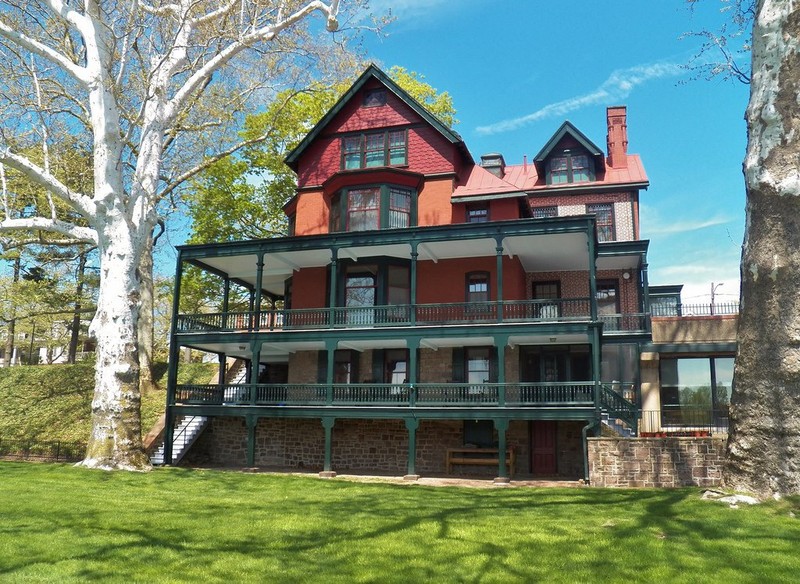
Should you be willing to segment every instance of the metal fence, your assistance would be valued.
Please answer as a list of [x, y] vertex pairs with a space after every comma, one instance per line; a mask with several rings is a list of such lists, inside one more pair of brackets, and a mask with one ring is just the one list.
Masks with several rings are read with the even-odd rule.
[[81, 460], [85, 457], [86, 449], [86, 444], [82, 443], [59, 441], [39, 441], [32, 439], [22, 439], [0, 438], [0, 459], [13, 460], [25, 460], [59, 462], [76, 462]]

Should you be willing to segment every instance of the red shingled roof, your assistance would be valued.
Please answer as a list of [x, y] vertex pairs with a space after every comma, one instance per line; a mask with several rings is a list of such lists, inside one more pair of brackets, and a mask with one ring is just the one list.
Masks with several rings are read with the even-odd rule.
[[627, 155], [627, 166], [623, 168], [612, 168], [606, 162], [604, 171], [598, 180], [582, 183], [572, 183], [556, 185], [547, 185], [538, 175], [534, 164], [506, 166], [503, 179], [499, 178], [479, 165], [474, 165], [463, 183], [455, 189], [451, 198], [474, 197], [507, 194], [511, 196], [525, 192], [571, 188], [586, 186], [602, 186], [638, 184], [648, 184], [649, 180], [638, 155]]

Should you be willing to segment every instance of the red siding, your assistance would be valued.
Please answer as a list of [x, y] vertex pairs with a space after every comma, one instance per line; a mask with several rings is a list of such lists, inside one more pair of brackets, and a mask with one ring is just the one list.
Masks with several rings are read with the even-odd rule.
[[[421, 304], [431, 303], [466, 302], [466, 273], [478, 271], [485, 271], [490, 273], [489, 294], [492, 300], [497, 299], [497, 282], [496, 257], [483, 257], [481, 258], [466, 258], [442, 260], [437, 263], [430, 261], [421, 261], [418, 265], [418, 282], [417, 301]], [[503, 257], [503, 289], [504, 300], [526, 299], [526, 274], [516, 259]]]
[[298, 271], [293, 275], [292, 290], [292, 309], [311, 308], [320, 308], [326, 306], [327, 274], [327, 268], [307, 268]]

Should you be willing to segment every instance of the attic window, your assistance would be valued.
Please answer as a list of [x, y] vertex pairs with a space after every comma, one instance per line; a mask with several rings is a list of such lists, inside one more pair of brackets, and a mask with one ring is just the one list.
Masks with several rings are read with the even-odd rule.
[[550, 158], [547, 165], [547, 183], [555, 185], [569, 183], [586, 182], [594, 179], [594, 170], [592, 162], [587, 154], [577, 154], [566, 150]]
[[386, 89], [379, 88], [365, 91], [363, 98], [363, 107], [376, 107], [386, 105]]

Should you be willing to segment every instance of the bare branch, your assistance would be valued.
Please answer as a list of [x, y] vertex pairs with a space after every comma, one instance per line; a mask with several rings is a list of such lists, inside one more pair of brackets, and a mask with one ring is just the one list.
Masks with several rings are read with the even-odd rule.
[[44, 44], [17, 31], [0, 19], [0, 36], [14, 44], [47, 60], [62, 68], [66, 73], [85, 87], [88, 82], [88, 75], [86, 69], [77, 65], [61, 53]]
[[7, 218], [0, 222], [0, 233], [5, 232], [16, 232], [21, 231], [42, 230], [60, 234], [74, 239], [74, 243], [80, 243], [97, 244], [97, 233], [91, 228], [78, 226], [73, 224], [55, 219], [51, 219], [43, 217], [27, 217], [29, 218], [11, 219]]
[[242, 36], [212, 57], [191, 76], [176, 93], [170, 101], [165, 113], [165, 120], [172, 120], [185, 106], [199, 86], [217, 70], [240, 53], [256, 43], [270, 41], [277, 35], [317, 10], [327, 16], [327, 26], [329, 31], [335, 31], [338, 27], [337, 17], [339, 0], [332, 0], [330, 7], [321, 0], [313, 0], [287, 17], [273, 24], [262, 27]]
[[51, 174], [44, 171], [44, 169], [35, 164], [25, 157], [12, 152], [7, 148], [0, 148], [0, 164], [5, 164], [17, 170], [29, 179], [62, 200], [82, 215], [88, 218], [94, 215], [96, 211], [95, 203], [88, 197], [73, 191]]

